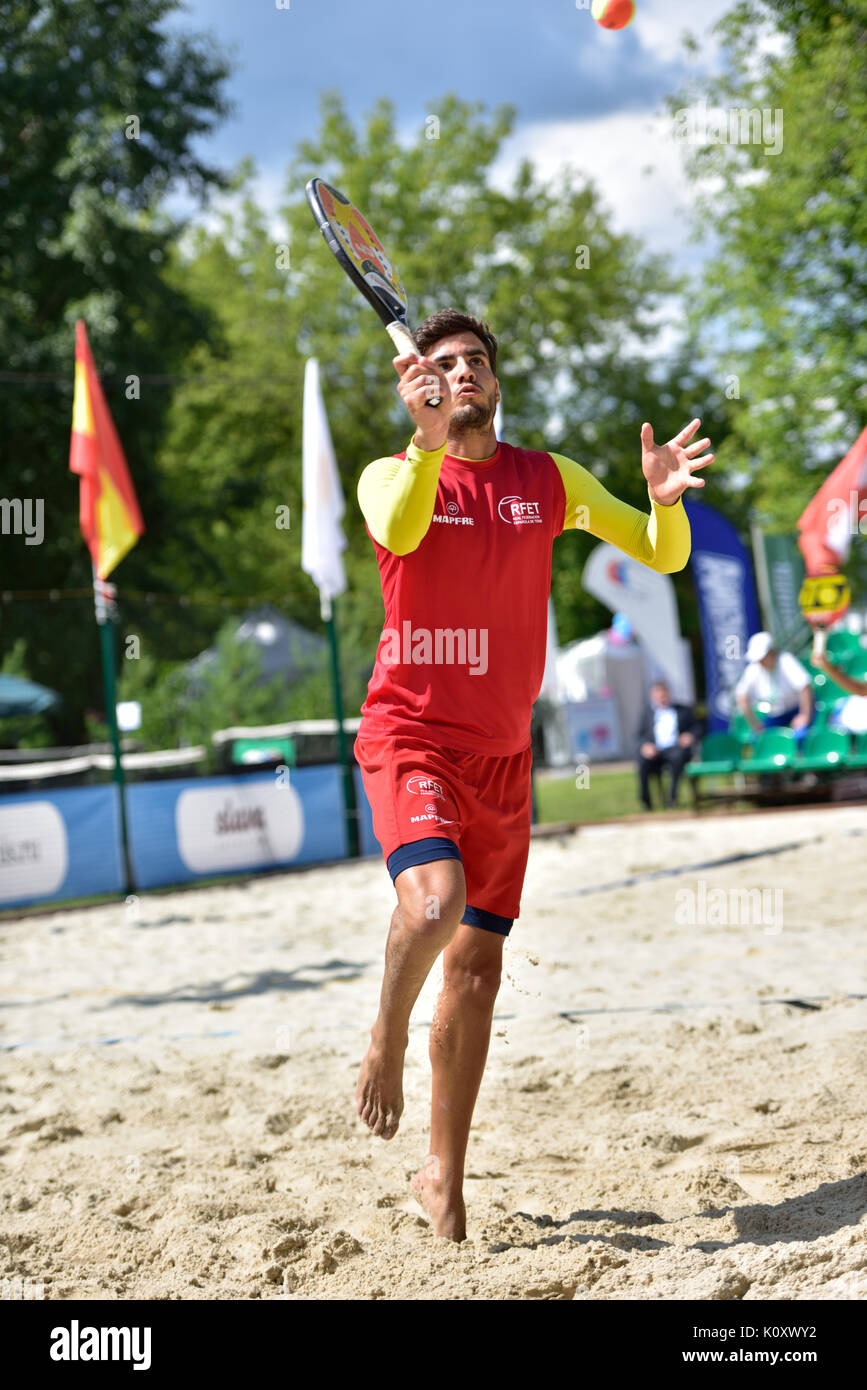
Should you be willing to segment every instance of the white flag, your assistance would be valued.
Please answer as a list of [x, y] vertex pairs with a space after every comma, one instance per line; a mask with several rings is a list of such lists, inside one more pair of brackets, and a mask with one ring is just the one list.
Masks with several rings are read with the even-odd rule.
[[323, 618], [330, 616], [330, 600], [346, 589], [346, 581], [342, 553], [347, 544], [341, 525], [345, 505], [319, 381], [318, 363], [314, 357], [306, 361], [303, 404], [303, 486], [302, 569], [312, 577], [321, 593]]

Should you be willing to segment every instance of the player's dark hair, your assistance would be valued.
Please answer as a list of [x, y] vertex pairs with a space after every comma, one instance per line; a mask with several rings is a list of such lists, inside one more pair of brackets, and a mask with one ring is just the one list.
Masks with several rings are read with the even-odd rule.
[[458, 333], [472, 332], [481, 340], [487, 351], [492, 371], [496, 374], [497, 340], [486, 323], [454, 308], [448, 308], [435, 312], [414, 329], [413, 336], [422, 354], [426, 355], [431, 347], [439, 340]]

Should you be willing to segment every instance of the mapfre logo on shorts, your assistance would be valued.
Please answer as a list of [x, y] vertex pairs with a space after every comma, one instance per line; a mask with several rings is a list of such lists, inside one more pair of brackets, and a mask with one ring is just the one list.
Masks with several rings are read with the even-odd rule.
[[432, 779], [423, 775], [416, 774], [410, 777], [406, 785], [407, 791], [429, 797], [437, 797], [442, 798], [444, 794], [442, 786]]
[[501, 519], [509, 523], [517, 526], [529, 524], [541, 524], [541, 504], [537, 501], [524, 501], [520, 496], [513, 495], [502, 498], [498, 505], [498, 513]]

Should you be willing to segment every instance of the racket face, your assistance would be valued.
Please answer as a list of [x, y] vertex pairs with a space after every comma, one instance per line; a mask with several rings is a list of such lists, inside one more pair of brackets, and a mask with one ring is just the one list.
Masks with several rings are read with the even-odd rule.
[[847, 579], [840, 573], [832, 575], [805, 577], [798, 598], [799, 606], [804, 617], [812, 625], [830, 625], [846, 613], [851, 601], [851, 592]]
[[385, 323], [395, 321], [406, 322], [407, 299], [399, 274], [367, 221], [346, 196], [316, 176], [307, 183], [306, 190], [308, 202], [328, 245], [352, 280], [376, 310]]

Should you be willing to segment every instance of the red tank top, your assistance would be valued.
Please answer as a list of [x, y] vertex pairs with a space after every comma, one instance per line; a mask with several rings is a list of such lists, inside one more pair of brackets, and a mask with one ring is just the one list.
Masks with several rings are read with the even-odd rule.
[[380, 573], [386, 620], [362, 713], [361, 732], [430, 739], [446, 747], [504, 756], [524, 750], [529, 745], [531, 712], [544, 674], [553, 539], [563, 531], [566, 499], [560, 472], [548, 452], [526, 450], [501, 442], [491, 460], [479, 463], [444, 455], [431, 524], [416, 550], [399, 557], [373, 540]]

